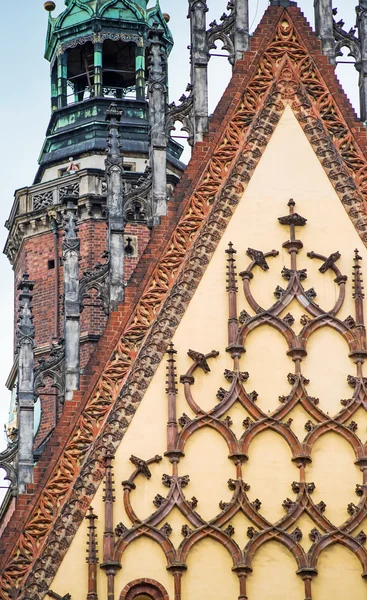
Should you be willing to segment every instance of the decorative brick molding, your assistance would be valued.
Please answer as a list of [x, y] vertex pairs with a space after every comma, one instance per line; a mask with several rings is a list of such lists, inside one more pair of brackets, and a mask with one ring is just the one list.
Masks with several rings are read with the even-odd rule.
[[133, 600], [138, 596], [143, 595], [147, 596], [153, 600], [169, 600], [168, 594], [164, 587], [159, 583], [154, 580], [141, 578], [134, 581], [125, 586], [123, 590], [120, 595], [120, 600]]

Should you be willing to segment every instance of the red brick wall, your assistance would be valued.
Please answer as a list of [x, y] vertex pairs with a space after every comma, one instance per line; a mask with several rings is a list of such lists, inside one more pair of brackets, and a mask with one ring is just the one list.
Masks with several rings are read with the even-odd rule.
[[[54, 235], [50, 232], [26, 239], [21, 249], [15, 267], [15, 332], [18, 315], [18, 293], [17, 286], [24, 272], [28, 272], [34, 284], [33, 299], [33, 310], [35, 331], [36, 365], [40, 356], [47, 359], [49, 346], [63, 336], [63, 266], [59, 264], [59, 278], [58, 301], [59, 320], [58, 335], [55, 337], [55, 288], [56, 268], [49, 269], [48, 262], [55, 260]], [[105, 262], [103, 255], [107, 248], [107, 227], [105, 221], [92, 219], [79, 224], [80, 254], [79, 274], [81, 279], [85, 270], [93, 268], [98, 262]], [[98, 340], [106, 326], [107, 318], [102, 305], [93, 289], [81, 315], [81, 370], [86, 366]], [[53, 428], [63, 408], [58, 408], [58, 415], [54, 414], [57, 409], [56, 397], [57, 390], [52, 387], [52, 381], [47, 381], [45, 387], [40, 390], [42, 409], [41, 423], [36, 436], [35, 447], [42, 443]], [[140, 224], [128, 224], [125, 232], [138, 237], [138, 258], [125, 257], [125, 282], [129, 281], [149, 241], [152, 232], [145, 226]], [[62, 255], [63, 230], [58, 231], [58, 251], [59, 263]], [[46, 350], [40, 355], [36, 350], [42, 348]]]

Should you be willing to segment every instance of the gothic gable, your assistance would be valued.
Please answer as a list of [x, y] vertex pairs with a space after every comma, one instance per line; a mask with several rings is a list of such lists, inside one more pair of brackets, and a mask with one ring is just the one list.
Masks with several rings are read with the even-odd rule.
[[[140, 580], [158, 582], [171, 599], [173, 595], [200, 600], [204, 587], [206, 599], [247, 597], [252, 600], [267, 598], [325, 598], [328, 593], [340, 600], [353, 590], [353, 598], [363, 599], [367, 588], [363, 578], [367, 564], [363, 486], [364, 430], [366, 423], [364, 382], [361, 368], [366, 346], [363, 324], [363, 263], [367, 253], [291, 108], [287, 106], [220, 240], [144, 396], [136, 414], [113, 458], [108, 456], [108, 475], [92, 501], [100, 563], [107, 561], [101, 550], [112, 510], [116, 544], [108, 559], [123, 566], [115, 572], [115, 596], [123, 595]], [[77, 549], [91, 542], [86, 521], [81, 527], [52, 585], [55, 591], [68, 592], [66, 573], [82, 573], [80, 596], [87, 587], [87, 569], [75, 560]], [[103, 571], [95, 566], [97, 590], [102, 598], [107, 581]], [[330, 575], [328, 563], [339, 564], [337, 574]], [[269, 576], [269, 563], [276, 561], [276, 570]]]
[[[12, 597], [15, 585], [24, 589], [23, 598], [43, 598], [78, 530], [77, 536], [84, 535], [81, 523], [91, 501], [100, 491], [97, 491], [106, 471], [106, 454], [114, 454], [119, 446], [122, 448], [147, 400], [152, 379], [162, 373], [163, 355], [202, 292], [200, 288], [216, 259], [219, 281], [213, 280], [211, 294], [225, 299], [224, 245], [229, 251], [228, 294], [235, 293], [232, 251], [228, 242], [236, 242], [236, 248], [241, 253], [241, 269], [252, 280], [252, 271], [265, 271], [274, 257], [270, 251], [283, 252], [284, 225], [303, 227], [286, 215], [286, 204], [291, 196], [296, 198], [296, 210], [312, 223], [323, 223], [317, 211], [334, 209], [340, 238], [348, 230], [344, 257], [346, 262], [341, 272], [331, 257], [340, 249], [331, 247], [331, 237], [321, 238], [322, 244], [306, 244], [308, 252], [314, 250], [323, 264], [329, 259], [327, 279], [332, 271], [342, 291], [346, 271], [350, 276], [353, 255], [349, 252], [367, 241], [364, 209], [367, 165], [362, 148], [362, 126], [355, 120], [339, 90], [331, 69], [315, 48], [316, 38], [307, 49], [304, 41], [310, 32], [296, 9], [270, 9], [267, 14], [273, 16], [273, 29], [269, 30], [265, 18], [252, 43], [252, 53], [238, 64], [231, 83], [214, 116], [212, 125], [224, 121], [210, 140], [196, 146], [191, 163], [176, 193], [183, 194], [189, 184], [192, 186], [183, 203], [182, 214], [94, 387], [85, 393], [83, 409], [49, 476], [48, 483], [29, 509], [22, 533], [5, 556], [1, 596], [4, 600]], [[211, 405], [204, 410], [229, 446], [233, 474], [227, 502], [215, 523], [208, 528], [208, 519], [194, 517], [195, 509], [186, 498], [186, 518], [190, 524], [182, 546], [188, 549], [197, 532], [194, 530], [205, 528], [206, 536], [214, 537], [229, 550], [241, 584], [244, 587], [255, 551], [243, 556], [244, 548], [232, 539], [231, 531], [222, 531], [235, 516], [240, 497], [255, 533], [248, 543], [253, 549], [274, 537], [274, 528], [265, 533], [276, 520], [261, 516], [257, 498], [247, 497], [247, 490], [240, 485], [240, 466], [246, 459], [246, 444], [260, 425], [253, 422], [265, 420], [261, 426], [282, 436], [300, 470], [307, 462], [300, 441], [296, 441], [289, 424], [290, 406], [296, 410], [296, 403], [314, 420], [319, 432], [327, 421], [327, 412], [317, 408], [299, 371], [290, 371], [289, 388], [274, 394], [285, 397], [284, 408], [269, 409], [274, 420], [268, 421], [267, 412], [258, 408], [246, 387], [246, 370], [229, 363], [236, 360], [236, 345], [244, 345], [245, 337], [261, 324], [269, 325], [286, 340], [289, 362], [301, 360], [308, 337], [297, 340], [289, 317], [281, 312], [298, 299], [309, 314], [311, 324], [300, 324], [311, 334], [314, 323], [324, 320], [345, 340], [350, 352], [364, 351], [362, 338], [354, 331], [359, 316], [339, 318], [340, 299], [333, 310], [318, 308], [311, 288], [303, 289], [303, 258], [300, 265], [286, 264], [275, 305], [253, 299], [245, 286], [246, 304], [232, 321], [234, 323], [243, 310], [251, 316], [249, 321], [244, 313], [239, 329], [227, 341], [223, 332], [223, 321], [215, 327], [218, 318], [228, 319], [228, 304], [220, 307], [207, 296], [214, 320], [205, 330], [219, 333], [212, 348], [194, 347], [199, 353], [186, 359], [192, 367], [206, 372], [205, 362], [210, 358], [209, 368], [218, 358], [205, 355], [217, 349], [229, 361], [227, 382], [217, 388], [219, 409]], [[332, 524], [309, 496], [303, 479], [295, 492], [297, 499], [285, 505], [280, 542], [292, 555], [299, 569], [315, 569], [318, 551], [312, 549], [310, 563], [305, 550], [300, 550], [290, 525], [296, 525], [295, 515], [303, 501], [321, 536], [314, 542], [320, 550], [329, 544]], [[277, 186], [261, 167], [270, 155], [272, 141], [282, 140], [268, 165], [283, 166], [279, 148], [285, 151], [294, 133], [304, 149], [305, 164], [298, 162], [298, 169], [292, 172], [285, 158], [276, 203], [272, 197]], [[249, 414], [243, 420], [248, 424], [239, 439], [233, 434], [226, 411], [235, 392]], [[337, 541], [356, 554], [365, 570], [365, 551], [350, 522]], [[362, 460], [363, 449], [347, 420], [352, 413], [343, 411], [336, 427]], [[323, 183], [328, 203], [318, 207], [317, 190], [306, 186], [308, 178], [301, 179], [300, 164]], [[205, 424], [192, 405], [188, 422], [182, 421], [182, 449], [195, 426], [199, 430]], [[360, 372], [351, 375], [355, 391], [350, 403], [356, 413], [364, 392]], [[191, 318], [188, 332], [205, 331], [198, 314]], [[268, 231], [275, 231], [279, 246], [265, 247]], [[171, 547], [164, 533], [154, 535], [166, 553]], [[269, 222], [269, 230], [259, 220], [285, 216], [289, 223]], [[190, 551], [170, 554], [170, 560], [186, 560]], [[183, 339], [180, 356], [191, 348], [189, 339]], [[242, 265], [245, 250], [250, 250], [251, 265]], [[310, 425], [309, 453], [316, 435]], [[357, 507], [353, 526], [360, 519], [363, 511]], [[232, 223], [237, 239], [227, 239]], [[119, 559], [124, 545], [124, 530], [119, 542]], [[182, 383], [188, 391], [193, 373]], [[218, 367], [216, 367], [212, 392], [218, 383]], [[304, 195], [306, 189], [313, 201], [312, 208]], [[260, 198], [259, 213], [253, 210]], [[263, 194], [259, 187], [260, 172]], [[246, 221], [254, 227], [246, 229]], [[226, 355], [226, 347], [234, 346]]]

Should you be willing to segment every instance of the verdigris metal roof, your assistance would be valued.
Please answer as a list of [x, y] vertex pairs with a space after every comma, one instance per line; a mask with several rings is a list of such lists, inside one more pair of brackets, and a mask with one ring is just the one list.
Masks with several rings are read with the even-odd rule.
[[172, 35], [164, 18], [158, 0], [152, 8], [146, 8], [150, 0], [65, 0], [66, 8], [61, 14], [54, 18], [50, 12], [46, 44], [45, 56], [48, 60], [52, 60], [55, 50], [59, 43], [64, 43], [83, 35], [96, 33], [107, 26], [111, 28], [118, 27], [120, 31], [130, 29], [143, 35], [146, 29], [152, 27], [153, 23], [157, 22], [164, 31], [164, 36], [169, 52], [173, 44]]

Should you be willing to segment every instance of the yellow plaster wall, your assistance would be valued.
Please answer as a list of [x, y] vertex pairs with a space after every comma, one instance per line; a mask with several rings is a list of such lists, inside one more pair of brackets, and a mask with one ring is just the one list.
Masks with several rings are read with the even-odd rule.
[[324, 600], [327, 598], [343, 598], [353, 600], [364, 600], [366, 597], [366, 584], [362, 577], [356, 577], [356, 573], [361, 572], [362, 568], [357, 558], [347, 549], [339, 545], [334, 545], [327, 549], [321, 554], [318, 565], [319, 573], [313, 584], [313, 600]]
[[248, 598], [259, 600], [304, 600], [304, 587], [301, 579], [296, 575], [297, 565], [293, 558], [289, 553], [287, 549], [277, 542], [269, 542], [261, 547], [256, 556], [253, 564], [254, 572], [248, 581]]
[[[329, 309], [336, 300], [336, 287], [330, 274], [321, 275], [318, 270], [320, 262], [307, 260], [306, 253], [311, 250], [327, 255], [338, 250], [343, 254], [338, 264], [342, 272], [349, 276], [346, 301], [341, 314], [342, 318], [354, 313], [351, 285], [353, 250], [357, 245], [367, 264], [367, 253], [290, 108], [287, 108], [174, 336], [178, 375], [185, 373], [192, 363], [186, 354], [189, 348], [206, 353], [214, 349], [220, 351], [219, 357], [210, 361], [212, 373], [196, 372], [195, 399], [206, 411], [217, 404], [216, 393], [220, 386], [229, 387], [222, 374], [225, 368], [232, 369], [232, 361], [226, 352], [228, 303], [226, 294], [225, 249], [231, 240], [237, 250], [238, 272], [247, 268], [249, 260], [244, 253], [248, 247], [268, 251], [274, 248], [281, 251], [279, 257], [269, 260], [271, 270], [264, 273], [257, 269], [251, 286], [263, 307], [270, 307], [275, 301], [273, 293], [278, 284], [285, 287], [280, 272], [284, 265], [289, 267], [289, 256], [281, 247], [288, 238], [288, 229], [278, 223], [278, 217], [288, 214], [287, 202], [292, 196], [296, 201], [296, 211], [308, 219], [308, 225], [297, 232], [305, 246], [299, 258], [299, 268], [308, 268], [307, 287], [314, 287], [318, 293], [317, 302]], [[121, 482], [134, 470], [128, 459], [131, 454], [147, 459], [166, 450], [167, 401], [165, 395], [165, 360], [160, 365], [117, 452], [115, 466], [116, 494], [115, 521], [129, 524], [123, 508]], [[187, 498], [196, 495], [199, 500], [198, 511], [207, 517], [213, 517], [219, 512], [218, 503], [231, 497], [226, 484], [229, 477], [235, 477], [234, 465], [227, 458], [228, 448], [218, 434], [208, 429], [195, 434], [187, 447], [187, 455], [179, 466], [180, 475], [190, 475], [191, 483], [185, 490]], [[244, 469], [244, 478], [251, 485], [250, 498], [260, 497], [264, 504], [264, 513], [274, 520], [285, 514], [280, 502], [288, 496], [292, 498], [291, 482], [300, 479], [287, 445], [274, 431], [258, 436], [250, 445], [249, 460]], [[314, 449], [315, 461], [308, 469], [307, 480], [317, 479], [317, 492], [328, 505], [328, 515], [340, 523], [348, 503], [353, 501], [353, 487], [362, 480], [353, 462], [353, 453], [347, 443], [335, 436], [324, 436]], [[273, 329], [256, 330], [249, 338], [247, 352], [241, 359], [241, 369], [250, 371], [249, 392], [253, 388], [261, 392], [260, 401], [269, 411], [278, 405], [277, 396], [289, 393], [288, 373], [293, 371], [293, 363], [285, 354], [287, 348], [283, 338]], [[334, 332], [325, 330], [314, 335], [310, 342], [310, 355], [305, 363], [305, 372], [322, 404], [337, 412], [342, 397], [350, 397], [351, 390], [344, 385], [347, 375], [356, 373], [346, 345]], [[189, 569], [183, 577], [183, 600], [237, 600], [239, 593], [237, 577], [231, 571], [231, 559], [224, 549], [207, 539], [194, 547], [188, 559]], [[252, 574], [248, 580], [248, 600], [304, 599], [304, 589], [293, 558], [285, 548], [276, 543], [268, 543], [255, 555]], [[360, 564], [351, 554], [336, 546], [321, 554], [318, 577], [315, 584], [315, 599], [357, 600], [367, 593]], [[138, 577], [150, 577], [161, 582], [173, 600], [173, 578], [167, 570], [164, 555], [152, 542], [142, 539], [132, 545], [122, 559], [122, 568], [116, 578], [116, 599], [126, 583]], [[86, 596], [86, 571], [85, 556], [86, 526], [85, 522], [80, 528], [51, 587], [60, 595], [70, 592], [78, 599]], [[149, 482], [140, 476], [131, 500], [140, 519], [148, 517], [154, 510], [153, 499], [157, 493], [168, 495], [161, 482], [162, 474], [171, 472], [169, 463], [165, 458], [160, 465], [152, 465], [152, 478]], [[98, 515], [99, 548], [102, 549], [103, 509], [101, 487], [92, 503]], [[306, 436], [303, 425], [309, 417], [300, 407], [293, 414], [296, 434]], [[236, 518], [236, 540], [243, 548], [247, 543], [246, 530], [249, 523]], [[177, 512], [168, 519], [175, 531], [171, 539], [178, 543], [183, 519]], [[305, 549], [309, 547], [310, 518], [302, 517]], [[179, 385], [178, 413], [191, 414]], [[107, 600], [105, 576], [99, 572], [99, 599]], [[239, 310], [246, 309], [252, 314], [243, 296], [239, 282]], [[363, 429], [367, 420], [363, 412], [359, 417]], [[238, 431], [241, 407], [235, 410]], [[339, 466], [329, 467], [337, 458]], [[338, 566], [334, 574], [333, 556]]]

